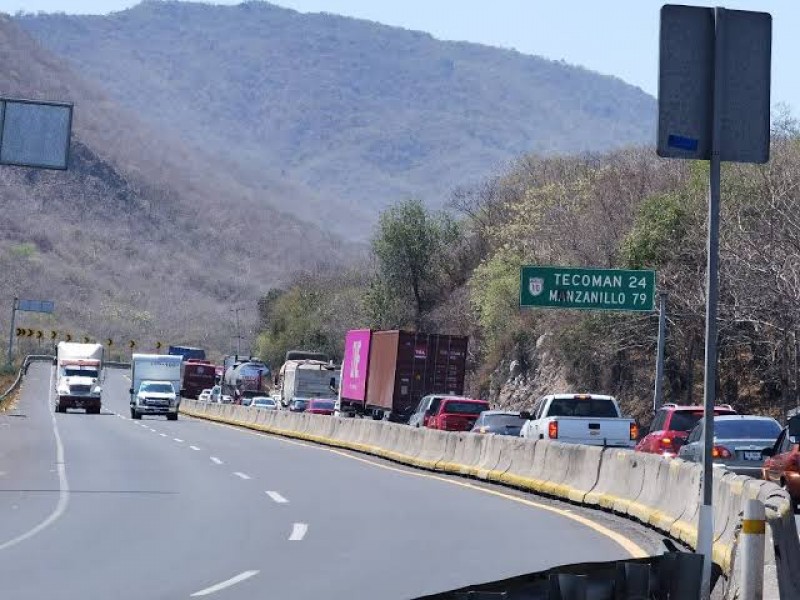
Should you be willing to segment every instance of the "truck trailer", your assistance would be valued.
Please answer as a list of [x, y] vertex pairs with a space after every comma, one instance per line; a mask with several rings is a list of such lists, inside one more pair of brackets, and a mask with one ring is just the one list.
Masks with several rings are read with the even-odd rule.
[[390, 331], [350, 330], [346, 336], [344, 358], [342, 366], [342, 380], [336, 404], [336, 415], [353, 416], [358, 415], [406, 423], [422, 397], [429, 394], [445, 394], [457, 396], [463, 395], [468, 337], [394, 330]]
[[216, 383], [216, 377], [215, 366], [211, 361], [194, 359], [184, 360], [182, 367], [182, 395], [187, 398], [193, 399], [197, 399], [201, 392], [205, 389], [213, 388]]
[[278, 386], [280, 401], [283, 406], [287, 407], [295, 400], [325, 399], [336, 400], [342, 370], [331, 362], [311, 359], [293, 359], [285, 362], [280, 369], [278, 380]]
[[132, 354], [131, 369], [130, 407], [132, 419], [141, 419], [142, 415], [165, 415], [168, 420], [177, 420], [181, 394], [181, 370], [182, 356], [177, 356], [150, 354]]
[[101, 377], [103, 365], [104, 349], [102, 345], [64, 342], [57, 344], [56, 367], [56, 412], [65, 412], [69, 408], [84, 408], [87, 414], [97, 414], [101, 413], [102, 399]]

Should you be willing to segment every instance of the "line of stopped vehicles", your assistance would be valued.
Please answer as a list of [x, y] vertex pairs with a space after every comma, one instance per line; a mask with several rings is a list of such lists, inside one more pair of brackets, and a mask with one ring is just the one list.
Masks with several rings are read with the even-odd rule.
[[[155, 414], [177, 421], [182, 397], [207, 402], [239, 404], [267, 410], [285, 410], [343, 417], [383, 419], [424, 428], [522, 437], [529, 439], [625, 448], [693, 462], [702, 462], [703, 407], [665, 404], [656, 413], [648, 432], [640, 432], [635, 420], [623, 415], [615, 398], [607, 395], [566, 393], [542, 395], [528, 411], [492, 410], [488, 401], [464, 396], [468, 337], [414, 332], [360, 329], [347, 332], [343, 362], [338, 366], [323, 353], [299, 350], [289, 351], [277, 374], [264, 362], [254, 357], [228, 356], [218, 365], [207, 359], [204, 349], [170, 345], [167, 355], [132, 354], [130, 377], [130, 413], [133, 420]], [[800, 410], [789, 413], [786, 427], [771, 417], [739, 414], [729, 405], [717, 405], [714, 410], [715, 434], [712, 456], [715, 466], [745, 475], [774, 481], [786, 489], [797, 505], [800, 501]], [[81, 409], [93, 415], [101, 412], [104, 351], [103, 345], [60, 342], [56, 351], [55, 410]]]

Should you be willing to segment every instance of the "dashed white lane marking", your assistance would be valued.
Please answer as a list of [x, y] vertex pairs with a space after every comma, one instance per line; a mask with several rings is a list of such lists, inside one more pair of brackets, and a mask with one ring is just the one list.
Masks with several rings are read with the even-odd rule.
[[223, 463], [223, 461], [216, 457], [212, 456], [211, 455], [210, 460], [213, 462], [218, 465], [224, 464]]
[[274, 502], [279, 503], [288, 503], [287, 499], [277, 492], [273, 491], [266, 491], [266, 493]]
[[167, 434], [163, 433], [158, 434], [162, 437], [167, 437]]
[[240, 478], [244, 480], [248, 480], [252, 478], [248, 475], [244, 473], [240, 472], [234, 472], [233, 474]]
[[259, 570], [252, 570], [243, 572], [227, 580], [191, 594], [191, 597], [197, 597], [209, 595], [227, 588], [246, 580], [258, 574]]
[[195, 451], [199, 451], [200, 449], [199, 447], [192, 445], [191, 444], [190, 449], [191, 449]]
[[174, 441], [178, 443], [182, 443], [185, 441], [179, 438], [173, 438]]
[[307, 533], [308, 529], [308, 525], [304, 523], [294, 523], [292, 531], [289, 537], [289, 541], [301, 541]]

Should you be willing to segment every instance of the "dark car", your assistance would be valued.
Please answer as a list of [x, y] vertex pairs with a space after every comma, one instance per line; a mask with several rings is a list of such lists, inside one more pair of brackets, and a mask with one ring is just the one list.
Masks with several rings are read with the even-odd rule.
[[333, 415], [335, 404], [334, 400], [322, 399], [310, 399], [304, 412], [308, 413], [326, 415]]
[[294, 399], [290, 404], [288, 409], [292, 412], [305, 412], [308, 406], [308, 400], [302, 399]]
[[[763, 450], [774, 447], [776, 441], [782, 430], [777, 421], [769, 417], [749, 415], [727, 415], [714, 417], [714, 442], [712, 454], [714, 463], [721, 465], [738, 474], [761, 478], [762, 474]], [[701, 419], [690, 433], [686, 443], [680, 449], [679, 458], [692, 462], [702, 462], [703, 449], [702, 436], [704, 419]]]
[[515, 436], [519, 436], [522, 426], [525, 422], [518, 411], [489, 410], [482, 412], [473, 426], [471, 431], [475, 433]]
[[772, 448], [765, 449], [762, 453], [766, 458], [762, 467], [762, 476], [764, 480], [771, 481], [781, 486], [790, 494], [796, 512], [800, 502], [800, 439], [790, 434], [792, 424], [790, 419], [790, 425], [784, 428]]
[[[681, 446], [685, 443], [689, 433], [700, 419], [704, 417], [704, 406], [680, 406], [673, 404], [664, 404], [657, 412], [647, 435], [641, 439], [635, 447], [636, 451], [659, 454], [668, 458], [677, 456]], [[718, 405], [714, 407], [714, 416], [733, 415], [737, 412], [729, 405]]]

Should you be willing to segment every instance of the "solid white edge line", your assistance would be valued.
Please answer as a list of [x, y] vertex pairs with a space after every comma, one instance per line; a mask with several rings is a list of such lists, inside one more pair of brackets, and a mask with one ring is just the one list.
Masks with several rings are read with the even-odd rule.
[[249, 571], [245, 571], [227, 580], [191, 594], [191, 597], [197, 597], [209, 595], [234, 585], [252, 577], [258, 574], [259, 570], [251, 570]]
[[294, 523], [291, 534], [290, 533], [289, 541], [301, 541], [307, 533], [308, 529], [308, 524], [302, 523]]
[[222, 462], [219, 458], [212, 456], [211, 455], [210, 459], [212, 462], [218, 465], [223, 464], [223, 460]]
[[[56, 417], [54, 409], [54, 404], [51, 400], [51, 392], [47, 393], [46, 400], [52, 423], [56, 446], [56, 461], [59, 480], [59, 496], [57, 504], [54, 510], [45, 520], [26, 532], [12, 539], [0, 544], [0, 551], [10, 548], [36, 535], [60, 518], [66, 511], [69, 499], [69, 488], [65, 465], [63, 444], [58, 430]], [[54, 371], [51, 367], [50, 390], [54, 390], [53, 375]]]
[[277, 492], [273, 491], [266, 491], [265, 493], [275, 502], [280, 504], [289, 502], [287, 499]]
[[248, 475], [244, 473], [240, 472], [234, 472], [233, 474], [240, 478], [244, 480], [248, 480], [252, 478]]

